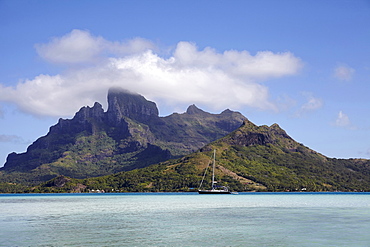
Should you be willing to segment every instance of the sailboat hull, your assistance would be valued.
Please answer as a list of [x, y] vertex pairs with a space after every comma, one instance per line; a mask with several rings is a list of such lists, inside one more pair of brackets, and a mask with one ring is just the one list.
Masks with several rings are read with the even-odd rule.
[[[214, 150], [213, 157], [212, 177], [212, 179], [211, 190], [202, 190], [200, 189], [202, 186], [204, 178], [206, 174], [207, 169], [206, 169], [198, 191], [199, 194], [231, 194], [233, 193], [229, 191], [227, 187], [223, 186], [217, 186], [216, 183], [217, 183], [215, 180], [215, 166], [216, 150]], [[218, 188], [220, 189], [215, 189]]]

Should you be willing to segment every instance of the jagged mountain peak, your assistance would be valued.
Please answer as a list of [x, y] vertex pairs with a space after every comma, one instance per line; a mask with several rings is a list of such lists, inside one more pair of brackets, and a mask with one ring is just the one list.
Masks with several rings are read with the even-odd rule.
[[97, 102], [95, 102], [93, 106], [94, 107], [85, 106], [81, 108], [80, 109], [75, 115], [74, 118], [75, 119], [84, 121], [90, 118], [97, 118], [101, 119], [103, 117], [104, 113], [104, 112], [103, 108], [101, 104]]
[[258, 126], [246, 119], [243, 123], [242, 126], [230, 134], [220, 140], [232, 145], [247, 146], [272, 144], [277, 145], [283, 145], [290, 149], [298, 145], [284, 130], [280, 128], [279, 124], [274, 124], [270, 126], [270, 127], [266, 125]]
[[196, 115], [206, 114], [208, 113], [204, 111], [199, 108], [194, 104], [193, 104], [191, 105], [187, 108], [186, 114], [187, 112], [187, 114]]
[[14, 153], [10, 155], [1, 171], [18, 171], [24, 172], [34, 181], [44, 181], [59, 175], [64, 175], [76, 178], [105, 175], [120, 171], [135, 169], [184, 155], [195, 151], [207, 144], [226, 135], [240, 126], [245, 117], [238, 113], [229, 111], [230, 114], [210, 114], [193, 105], [188, 108], [187, 113], [181, 114], [173, 114], [167, 117], [159, 117], [159, 112], [155, 103], [138, 94], [119, 88], [111, 88], [108, 93], [108, 109], [105, 113], [102, 106], [98, 101], [92, 107], [88, 106], [81, 107], [72, 119], [60, 119], [56, 125], [51, 126], [47, 135], [39, 138], [27, 148], [27, 152], [19, 154]]
[[223, 114], [231, 114], [235, 112], [230, 110], [231, 109], [227, 109], [222, 112], [220, 113]]
[[137, 121], [142, 122], [147, 122], [153, 118], [157, 118], [159, 114], [158, 108], [154, 102], [146, 100], [143, 96], [136, 93], [133, 93], [127, 90], [116, 88], [111, 88], [108, 93], [108, 112], [107, 110], [108, 117], [111, 121], [115, 122], [119, 121], [125, 116]]
[[[86, 178], [112, 174], [122, 171], [129, 171], [119, 175], [124, 177], [119, 181], [116, 174], [112, 180], [108, 176], [100, 180], [106, 182], [116, 181], [108, 189], [123, 187], [129, 191], [139, 191], [146, 189], [153, 191], [180, 190], [197, 186], [205, 164], [209, 162], [208, 155], [217, 148], [217, 164], [216, 175], [219, 182], [223, 182], [239, 191], [261, 190], [276, 191], [292, 191], [305, 190], [309, 191], [368, 190], [370, 184], [369, 173], [370, 161], [330, 159], [295, 141], [277, 124], [257, 126], [237, 112], [226, 110], [219, 114], [206, 113], [194, 105], [189, 106], [185, 114], [173, 114], [167, 117], [159, 117], [157, 106], [140, 95], [119, 89], [111, 89], [108, 94], [109, 110], [105, 113], [100, 103], [95, 103], [93, 107], [83, 107], [78, 111], [73, 119], [61, 119], [56, 125], [51, 127], [47, 135], [38, 139], [28, 147], [27, 152], [19, 154], [13, 153], [8, 156], [5, 166], [0, 169], [0, 182], [7, 182], [12, 184], [21, 183], [33, 185], [62, 175], [51, 184], [46, 182], [46, 193], [51, 185], [59, 189], [71, 181], [66, 176], [73, 178]], [[184, 158], [174, 159], [187, 154]], [[174, 187], [169, 187], [168, 180]], [[129, 172], [135, 169], [134, 173]]]

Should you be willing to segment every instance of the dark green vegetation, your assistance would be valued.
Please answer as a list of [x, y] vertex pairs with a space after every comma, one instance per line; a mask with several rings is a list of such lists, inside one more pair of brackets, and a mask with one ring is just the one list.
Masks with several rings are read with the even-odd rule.
[[222, 156], [220, 161], [224, 167], [229, 169], [241, 176], [264, 185], [268, 191], [360, 191], [370, 191], [370, 160], [351, 159], [349, 160], [341, 159], [334, 159], [328, 158], [314, 151], [295, 141], [290, 137], [276, 124], [269, 127], [265, 126], [255, 126], [250, 122], [246, 121], [244, 126], [224, 138], [214, 143], [221, 149]]
[[220, 114], [212, 114], [202, 111], [192, 104], [185, 113], [181, 114], [176, 113], [166, 117], [159, 117], [157, 108], [155, 103], [147, 100], [142, 96], [119, 89], [111, 89], [108, 93], [108, 109], [106, 113], [98, 102], [92, 107], [83, 107], [75, 115], [73, 119], [60, 119], [58, 123], [51, 127], [48, 134], [40, 138], [27, 148], [27, 152], [19, 154], [13, 153], [9, 155], [3, 168], [0, 168], [0, 182], [22, 184], [32, 186], [49, 180], [61, 175], [80, 179], [108, 175], [123, 171], [129, 171], [134, 169], [141, 168], [191, 153], [209, 143], [222, 137], [241, 126], [245, 117], [239, 113], [226, 110]]
[[[113, 114], [124, 124], [114, 127], [91, 116], [91, 112], [96, 108], [82, 108], [73, 120], [61, 120], [57, 125], [52, 127], [45, 140], [38, 140], [31, 146], [26, 154], [10, 155], [7, 165], [1, 172], [1, 192], [94, 192], [98, 191], [113, 192], [134, 192], [143, 191], [147, 192], [168, 191], [196, 191], [206, 168], [210, 163], [213, 150], [217, 149], [216, 162], [216, 179], [220, 185], [225, 185], [235, 191], [370, 191], [370, 161], [359, 159], [336, 159], [328, 158], [295, 141], [282, 129], [276, 124], [269, 126], [256, 126], [238, 113], [227, 111], [217, 115], [204, 112], [194, 106], [188, 108], [187, 113], [177, 114], [162, 118], [139, 114], [134, 116], [132, 107], [127, 111], [127, 98], [125, 106], [116, 107], [122, 112]], [[233, 125], [228, 122], [235, 123], [244, 119], [242, 126], [233, 130]], [[206, 177], [206, 185], [211, 180], [209, 171]], [[81, 127], [85, 124], [91, 127], [89, 131]], [[70, 132], [66, 132], [64, 126], [70, 126]], [[83, 120], [73, 125], [84, 114]], [[112, 104], [118, 104], [110, 101], [109, 114]], [[65, 130], [58, 132], [57, 128]], [[79, 133], [74, 136], [69, 133]], [[50, 135], [55, 132], [59, 135]]]

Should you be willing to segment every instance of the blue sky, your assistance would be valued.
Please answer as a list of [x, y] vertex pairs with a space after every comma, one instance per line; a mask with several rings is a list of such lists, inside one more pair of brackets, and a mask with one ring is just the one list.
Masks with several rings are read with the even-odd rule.
[[370, 1], [360, 0], [288, 1], [180, 1], [115, 1], [111, 0], [43, 1], [0, 0], [0, 165], [4, 163], [8, 153], [25, 151], [29, 144], [48, 132], [50, 126], [56, 124], [59, 118], [70, 118], [82, 107], [98, 101], [106, 108], [106, 95], [109, 87], [118, 86], [140, 93], [148, 99], [156, 102], [162, 116], [177, 112], [185, 112], [188, 105], [195, 104], [200, 108], [216, 114], [228, 108], [240, 112], [257, 125], [270, 125], [277, 122], [295, 140], [329, 157], [344, 158], [370, 158], [369, 84], [370, 74]]

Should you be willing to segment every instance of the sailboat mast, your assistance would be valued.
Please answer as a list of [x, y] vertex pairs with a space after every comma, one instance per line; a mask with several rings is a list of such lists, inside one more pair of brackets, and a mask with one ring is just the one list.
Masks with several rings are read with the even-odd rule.
[[216, 151], [214, 148], [213, 163], [213, 167], [212, 172], [213, 170], [212, 175], [212, 190], [214, 188], [215, 180], [214, 182], [215, 174], [215, 161]]

